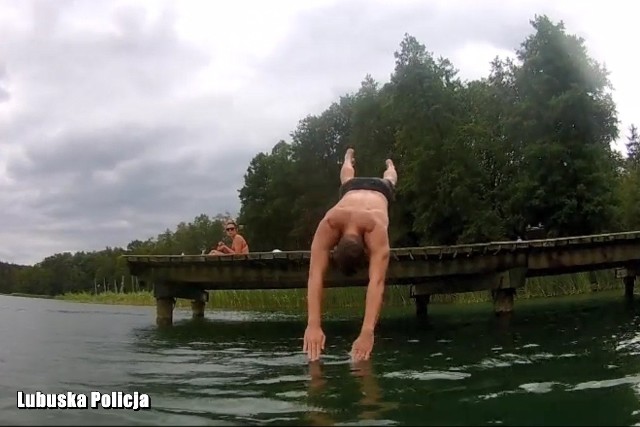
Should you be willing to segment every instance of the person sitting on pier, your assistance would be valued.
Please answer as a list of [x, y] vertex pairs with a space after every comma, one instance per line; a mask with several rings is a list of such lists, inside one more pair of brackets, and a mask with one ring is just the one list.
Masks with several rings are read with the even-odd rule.
[[233, 221], [231, 220], [226, 223], [225, 228], [226, 233], [232, 240], [231, 247], [227, 246], [224, 242], [220, 241], [216, 249], [212, 249], [209, 254], [212, 255], [222, 255], [245, 254], [249, 253], [249, 247], [245, 239], [238, 232], [238, 225]]
[[354, 150], [350, 148], [346, 153], [340, 173], [340, 200], [325, 215], [318, 225], [312, 242], [308, 282], [308, 324], [305, 331], [303, 349], [310, 361], [318, 360], [325, 344], [325, 336], [321, 327], [321, 305], [324, 275], [330, 263], [330, 254], [334, 246], [333, 260], [338, 269], [346, 275], [352, 275], [369, 260], [369, 280], [366, 298], [366, 307], [361, 331], [358, 338], [354, 341], [351, 351], [351, 356], [353, 361], [368, 360], [374, 344], [374, 330], [381, 309], [386, 275], [389, 261], [390, 248], [388, 234], [388, 207], [394, 196], [397, 174], [392, 160], [386, 159], [386, 169], [382, 178], [355, 177], [354, 160]]

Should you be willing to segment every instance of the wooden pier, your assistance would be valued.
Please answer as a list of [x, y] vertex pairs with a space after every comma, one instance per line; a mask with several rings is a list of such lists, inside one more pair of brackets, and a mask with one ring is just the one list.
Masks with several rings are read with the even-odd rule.
[[[393, 248], [387, 276], [387, 284], [410, 285], [418, 313], [425, 313], [430, 295], [490, 290], [493, 296], [494, 308], [497, 313], [512, 311], [515, 290], [524, 286], [526, 278], [610, 269], [616, 269], [616, 276], [624, 281], [626, 296], [632, 297], [636, 277], [640, 271], [640, 231], [524, 241], [510, 241], [463, 245]], [[245, 255], [218, 256], [206, 255], [167, 255], [163, 256], [125, 255], [131, 274], [138, 276], [141, 282], [153, 285], [157, 306], [157, 324], [162, 325], [171, 324], [176, 298], [191, 299], [194, 317], [203, 317], [209, 290], [234, 289], [286, 289], [307, 287], [310, 251], [292, 251], [288, 252], [258, 252]], [[354, 276], [346, 277], [331, 267], [326, 276], [325, 287], [343, 287], [366, 286], [368, 282], [367, 269], [363, 269]]]

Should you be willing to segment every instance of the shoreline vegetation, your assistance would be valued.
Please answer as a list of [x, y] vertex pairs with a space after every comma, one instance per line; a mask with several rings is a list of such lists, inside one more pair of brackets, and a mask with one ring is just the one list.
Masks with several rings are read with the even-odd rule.
[[[290, 312], [304, 312], [306, 308], [306, 288], [282, 290], [278, 289], [252, 290], [221, 290], [211, 291], [207, 308], [219, 310], [247, 310], [252, 311], [275, 310]], [[588, 273], [581, 273], [533, 278], [529, 278], [524, 288], [518, 289], [516, 299], [544, 298], [586, 294], [596, 291], [605, 291], [622, 289], [622, 282], [616, 279], [613, 270], [602, 270], [594, 273], [595, 283], [591, 283], [592, 276]], [[55, 299], [73, 302], [120, 305], [151, 306], [156, 304], [151, 290], [126, 293], [118, 293], [111, 291], [96, 294], [88, 292], [69, 293], [55, 297]], [[349, 309], [362, 309], [364, 306], [366, 287], [353, 288], [326, 288], [323, 303], [326, 311]], [[490, 294], [487, 290], [467, 293], [433, 295], [430, 302], [434, 304], [449, 304], [458, 303], [465, 304], [478, 303], [490, 301]], [[392, 307], [413, 307], [414, 302], [409, 294], [409, 285], [388, 285], [385, 294], [385, 305]], [[190, 301], [185, 299], [177, 299], [175, 308], [186, 309], [190, 307]]]

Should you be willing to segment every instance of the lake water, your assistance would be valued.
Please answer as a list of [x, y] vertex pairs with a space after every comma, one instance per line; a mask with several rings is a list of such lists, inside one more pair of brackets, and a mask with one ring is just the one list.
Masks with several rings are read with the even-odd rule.
[[[632, 425], [640, 422], [640, 303], [626, 304], [620, 292], [536, 301], [516, 301], [516, 314], [509, 320], [496, 319], [487, 304], [464, 306], [432, 306], [429, 323], [416, 322], [410, 309], [395, 314], [388, 309], [381, 320], [372, 361], [354, 367], [349, 363], [348, 352], [360, 324], [361, 313], [326, 322], [327, 350], [322, 363], [309, 366], [300, 350], [305, 319], [269, 314], [208, 311], [205, 321], [191, 321], [189, 311], [176, 311], [174, 327], [164, 330], [155, 327], [155, 308], [94, 305], [6, 296], [0, 296], [0, 425], [68, 424], [286, 425]], [[17, 391], [55, 393], [136, 392], [149, 394], [151, 408], [139, 411], [116, 409], [17, 409]]]

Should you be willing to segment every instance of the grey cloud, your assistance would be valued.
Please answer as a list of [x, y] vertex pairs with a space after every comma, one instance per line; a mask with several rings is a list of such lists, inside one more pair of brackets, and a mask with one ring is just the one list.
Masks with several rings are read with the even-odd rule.
[[[242, 176], [253, 152], [239, 148], [232, 151], [222, 152], [205, 150], [180, 152], [179, 141], [189, 138], [189, 132], [160, 128], [156, 130], [122, 129], [94, 138], [64, 137], [59, 151], [40, 152], [35, 150], [31, 154], [29, 167], [12, 168], [13, 176], [22, 188], [39, 189], [35, 197], [23, 201], [21, 206], [27, 206], [45, 220], [30, 226], [36, 231], [47, 233], [61, 240], [70, 239], [77, 241], [77, 248], [87, 247], [81, 239], [96, 239], [92, 247], [101, 247], [97, 242], [114, 242], [114, 233], [119, 237], [118, 244], [124, 245], [135, 238], [151, 237], [168, 227], [172, 228], [178, 221], [190, 219], [201, 213], [213, 215], [226, 211], [233, 212], [237, 204], [237, 182], [228, 178]], [[103, 139], [109, 143], [100, 144]], [[163, 152], [169, 155], [156, 155]]]
[[104, 182], [96, 174], [85, 180], [70, 182], [71, 185], [54, 188], [35, 202], [32, 207], [52, 216], [60, 218], [71, 218], [88, 217], [98, 220], [105, 220], [117, 218], [121, 215], [135, 216], [139, 214], [143, 216], [174, 217], [176, 210], [189, 217], [190, 213], [215, 212], [229, 210], [236, 204], [237, 194], [236, 182], [229, 185], [228, 177], [240, 175], [245, 168], [243, 162], [252, 154], [235, 152], [227, 155], [204, 156], [199, 159], [187, 156], [170, 159], [138, 161], [127, 168], [121, 170], [116, 180]]
[[26, 146], [25, 157], [10, 164], [8, 170], [10, 176], [20, 180], [26, 175], [43, 175], [49, 178], [56, 174], [73, 172], [77, 179], [86, 179], [88, 175], [98, 171], [115, 169], [119, 164], [130, 160], [152, 156], [165, 150], [180, 151], [180, 141], [189, 141], [194, 138], [187, 129], [163, 126], [148, 129], [132, 124], [123, 123], [118, 128], [104, 129], [96, 128], [80, 133], [64, 133], [50, 139], [41, 140]]
[[20, 236], [20, 240], [14, 239], [4, 241], [20, 241], [37, 250], [39, 246], [58, 249], [50, 250], [49, 254], [63, 250], [93, 250], [111, 246], [124, 246], [132, 240], [153, 237], [167, 228], [172, 228], [181, 220], [189, 221], [202, 212], [211, 215], [226, 212], [234, 212], [237, 204], [237, 186], [235, 182], [230, 183], [228, 177], [241, 175], [252, 153], [230, 153], [225, 159], [218, 156], [203, 156], [196, 160], [187, 156], [172, 160], [142, 161], [122, 171], [117, 180], [110, 182], [103, 182], [94, 176], [84, 180], [71, 179], [48, 182], [46, 176], [28, 176], [25, 185], [42, 189], [40, 194], [28, 203], [30, 210], [38, 213], [25, 218], [18, 209], [13, 216], [5, 214], [4, 226]]

